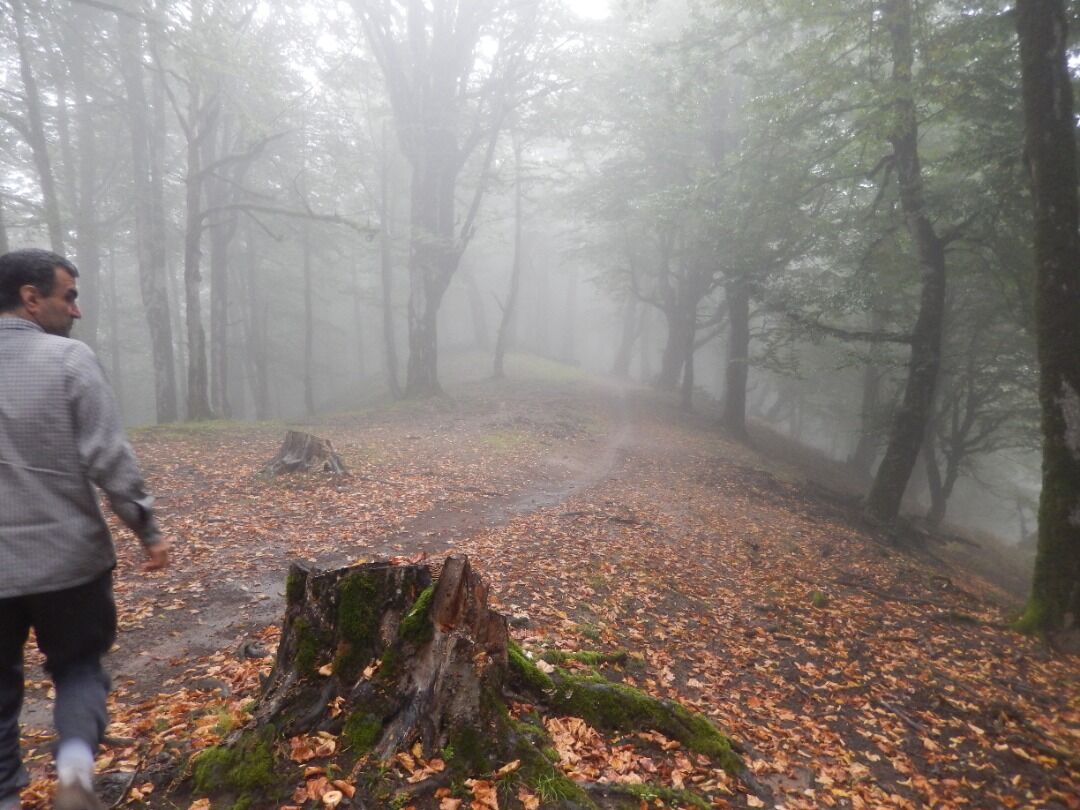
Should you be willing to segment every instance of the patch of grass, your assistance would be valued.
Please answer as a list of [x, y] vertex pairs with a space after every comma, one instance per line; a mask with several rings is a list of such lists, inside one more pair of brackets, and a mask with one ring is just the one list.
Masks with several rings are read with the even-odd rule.
[[634, 785], [612, 785], [610, 789], [615, 793], [623, 793], [635, 799], [641, 804], [653, 804], [658, 800], [670, 807], [692, 807], [701, 810], [708, 810], [713, 806], [700, 796], [686, 790], [680, 790], [652, 784], [642, 784]]
[[597, 643], [601, 641], [601, 630], [597, 625], [589, 622], [582, 622], [577, 625], [576, 630], [580, 635], [592, 641]]
[[570, 365], [553, 360], [529, 354], [509, 353], [506, 358], [507, 372], [510, 377], [523, 377], [531, 380], [560, 383], [578, 382], [587, 379], [587, 373], [577, 366]]
[[532, 443], [532, 439], [527, 434], [503, 430], [480, 436], [480, 440], [489, 450], [500, 453], [510, 453], [523, 449]]
[[286, 430], [285, 423], [272, 420], [257, 422], [230, 420], [204, 420], [143, 426], [130, 429], [128, 434], [138, 438], [151, 438], [155, 437], [176, 438], [218, 437], [225, 434], [240, 434], [249, 433], [271, 434]]
[[815, 590], [811, 593], [810, 602], [813, 607], [819, 609], [823, 609], [829, 605], [829, 597], [823, 592]]

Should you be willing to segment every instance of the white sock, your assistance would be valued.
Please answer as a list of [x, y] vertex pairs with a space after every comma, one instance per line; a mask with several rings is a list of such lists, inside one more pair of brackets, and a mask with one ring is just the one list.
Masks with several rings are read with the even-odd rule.
[[72, 784], [79, 783], [87, 789], [91, 789], [94, 760], [92, 749], [85, 741], [78, 739], [70, 739], [62, 742], [59, 747], [56, 758], [56, 767], [60, 784]]

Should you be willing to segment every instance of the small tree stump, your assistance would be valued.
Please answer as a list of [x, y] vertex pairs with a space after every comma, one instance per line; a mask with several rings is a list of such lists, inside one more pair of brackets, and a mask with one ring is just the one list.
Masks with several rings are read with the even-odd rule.
[[269, 477], [299, 471], [309, 472], [319, 470], [335, 474], [347, 474], [347, 469], [329, 440], [320, 438], [306, 433], [291, 430], [286, 433], [284, 441], [276, 456], [264, 467], [263, 474]]

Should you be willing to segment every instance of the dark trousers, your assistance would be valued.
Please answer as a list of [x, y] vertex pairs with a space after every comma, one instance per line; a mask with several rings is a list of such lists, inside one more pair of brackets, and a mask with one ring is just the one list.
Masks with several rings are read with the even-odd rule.
[[0, 599], [0, 800], [17, 793], [28, 784], [28, 776], [22, 765], [19, 746], [19, 720], [24, 688], [23, 651], [31, 626], [35, 631], [37, 645], [46, 658], [45, 668], [55, 685], [54, 721], [59, 740], [78, 739], [86, 741], [95, 752], [102, 739], [107, 722], [106, 700], [110, 682], [100, 660], [112, 645], [116, 634], [116, 614], [112, 588], [112, 572], [108, 571], [90, 582], [64, 590]]

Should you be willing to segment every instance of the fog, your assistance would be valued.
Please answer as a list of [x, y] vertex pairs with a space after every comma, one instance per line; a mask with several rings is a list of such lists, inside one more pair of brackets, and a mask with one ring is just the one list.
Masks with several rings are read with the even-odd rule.
[[[411, 5], [391, 0], [284, 2], [195, 0], [0, 0], [0, 248], [50, 247], [78, 264], [84, 316], [73, 335], [95, 348], [119, 396], [128, 425], [207, 419], [294, 421], [396, 398], [438, 397], [496, 374], [503, 355], [541, 357], [652, 392], [672, 409], [705, 415], [735, 438], [777, 435], [847, 469], [852, 488], [868, 491], [884, 456], [897, 456], [907, 508], [1015, 542], [1034, 529], [1040, 464], [1033, 299], [1032, 220], [1023, 161], [1022, 97], [1013, 23], [999, 2], [895, 4], [917, 19], [905, 46], [875, 3], [609, 2], [602, 0], [431, 0]], [[903, 427], [904, 392], [921, 408], [918, 428]], [[888, 486], [870, 494], [888, 513]]]

